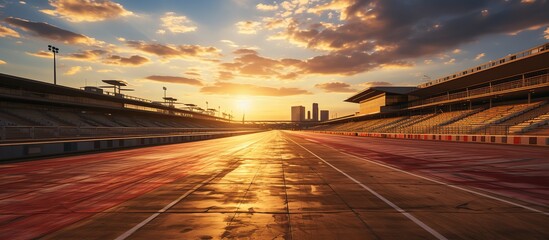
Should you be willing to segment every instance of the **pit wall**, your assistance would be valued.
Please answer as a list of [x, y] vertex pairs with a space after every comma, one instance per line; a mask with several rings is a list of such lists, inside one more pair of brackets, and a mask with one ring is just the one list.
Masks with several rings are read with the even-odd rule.
[[20, 143], [12, 143], [0, 144], [0, 162], [8, 160], [43, 157], [67, 154], [127, 148], [145, 146], [168, 144], [180, 143], [205, 140], [217, 138], [227, 137], [258, 132], [259, 131], [234, 131], [236, 132], [214, 133], [210, 133], [187, 135], [151, 136], [136, 137], [114, 138], [76, 140], [47, 141]]
[[549, 136], [540, 136], [504, 135], [475, 135], [453, 134], [413, 134], [391, 133], [376, 133], [354, 132], [328, 131], [313, 131], [311, 132], [330, 134], [351, 136], [372, 137], [385, 138], [408, 139], [428, 140], [439, 141], [464, 142], [499, 144], [521, 145], [540, 146], [549, 146]]

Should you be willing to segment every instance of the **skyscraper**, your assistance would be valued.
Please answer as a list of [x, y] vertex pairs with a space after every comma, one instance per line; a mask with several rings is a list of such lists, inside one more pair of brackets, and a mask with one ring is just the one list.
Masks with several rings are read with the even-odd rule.
[[312, 106], [312, 120], [315, 121], [319, 121], [319, 112], [318, 103], [313, 103]]
[[311, 120], [311, 111], [307, 111], [307, 120]]
[[320, 121], [325, 121], [329, 120], [329, 111], [327, 110], [321, 110], [320, 113]]
[[291, 121], [294, 122], [301, 122], [305, 120], [305, 107], [303, 106], [292, 106], [291, 109]]

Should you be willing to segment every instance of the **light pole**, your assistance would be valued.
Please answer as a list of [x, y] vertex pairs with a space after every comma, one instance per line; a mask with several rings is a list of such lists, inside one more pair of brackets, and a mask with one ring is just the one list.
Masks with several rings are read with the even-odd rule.
[[53, 53], [54, 61], [54, 85], [56, 85], [56, 53], [60, 52], [59, 51], [59, 48], [56, 47], [51, 45], [48, 45], [48, 50], [52, 52]]
[[166, 103], [166, 94], [167, 88], [165, 87], [163, 87], [164, 93], [164, 99]]

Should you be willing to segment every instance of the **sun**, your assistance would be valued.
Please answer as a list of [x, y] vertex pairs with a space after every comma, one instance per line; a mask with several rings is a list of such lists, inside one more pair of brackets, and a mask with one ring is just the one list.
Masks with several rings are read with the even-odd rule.
[[251, 102], [250, 99], [241, 98], [236, 101], [236, 102], [238, 109], [245, 112], [249, 110], [251, 106]]

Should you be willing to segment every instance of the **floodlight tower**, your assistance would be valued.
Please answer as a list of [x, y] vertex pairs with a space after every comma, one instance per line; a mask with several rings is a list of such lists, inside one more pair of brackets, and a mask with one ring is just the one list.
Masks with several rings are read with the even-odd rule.
[[48, 45], [48, 51], [52, 52], [53, 53], [54, 65], [54, 85], [56, 85], [56, 53], [60, 52], [59, 51], [59, 48], [56, 47], [51, 45]]

